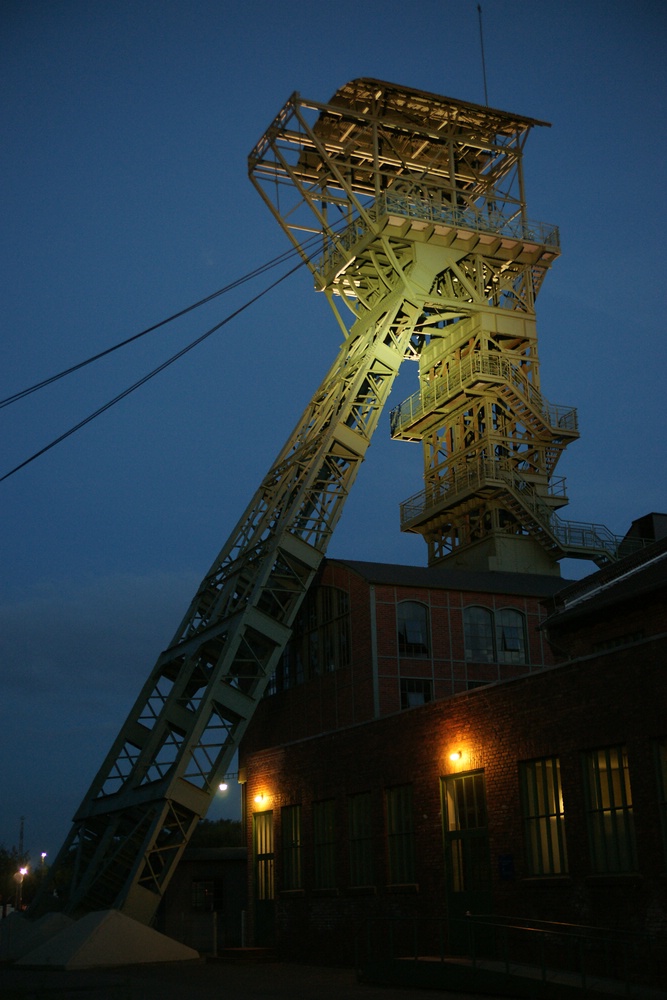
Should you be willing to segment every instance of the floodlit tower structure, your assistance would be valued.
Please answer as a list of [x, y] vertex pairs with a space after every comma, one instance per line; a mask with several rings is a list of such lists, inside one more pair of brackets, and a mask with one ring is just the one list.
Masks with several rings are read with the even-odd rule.
[[327, 105], [292, 96], [249, 156], [250, 177], [306, 263], [334, 311], [342, 339], [335, 361], [203, 581], [168, 648], [162, 653], [82, 803], [34, 912], [46, 908], [55, 881], [70, 915], [111, 907], [149, 923], [191, 834], [208, 807], [291, 634], [292, 623], [322, 559], [401, 364], [406, 357], [420, 362], [421, 391], [393, 414], [394, 437], [422, 441], [426, 458], [426, 491], [403, 506], [404, 527], [425, 535], [433, 563], [451, 555], [469, 565], [532, 567], [550, 572], [565, 550], [549, 517], [565, 500], [551, 477], [561, 451], [577, 432], [573, 410], [549, 407], [540, 395], [534, 317], [535, 295], [559, 248], [556, 229], [527, 221], [520, 159], [528, 132], [539, 121], [363, 78], [341, 88]]

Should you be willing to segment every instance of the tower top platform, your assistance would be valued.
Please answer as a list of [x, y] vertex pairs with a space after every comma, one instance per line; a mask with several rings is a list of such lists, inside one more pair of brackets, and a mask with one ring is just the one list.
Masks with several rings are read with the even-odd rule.
[[457, 119], [466, 126], [477, 125], [492, 130], [497, 134], [515, 135], [517, 131], [525, 131], [534, 126], [551, 127], [551, 123], [501, 110], [375, 79], [363, 77], [352, 80], [337, 90], [328, 103], [332, 107], [338, 106], [366, 114], [379, 110], [385, 120], [394, 112], [415, 127], [439, 129], [445, 120]]

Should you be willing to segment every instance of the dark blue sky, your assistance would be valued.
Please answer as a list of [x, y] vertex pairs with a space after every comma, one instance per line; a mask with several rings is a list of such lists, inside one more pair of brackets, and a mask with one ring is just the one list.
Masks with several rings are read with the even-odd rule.
[[[247, 179], [247, 155], [293, 90], [322, 101], [355, 76], [372, 76], [466, 100], [484, 103], [477, 3], [458, 0], [339, 0], [335, 5], [277, 2], [4, 0], [0, 13], [3, 329], [0, 398], [64, 369], [200, 299], [287, 249], [286, 239]], [[199, 582], [329, 366], [339, 341], [336, 323], [303, 270], [155, 380], [0, 485], [2, 504], [0, 607], [0, 844], [16, 844], [22, 815], [30, 851], [56, 853], [71, 818], [157, 655], [169, 640]], [[482, 2], [489, 104], [553, 124], [531, 132], [525, 156], [529, 216], [559, 225], [563, 252], [540, 293], [538, 312], [543, 392], [551, 402], [578, 406], [582, 436], [560, 463], [572, 501], [562, 516], [625, 531], [634, 517], [667, 507], [664, 459], [664, 277], [667, 9], [661, 0], [486, 1]], [[135, 345], [1, 411], [3, 475], [265, 287], [262, 278]], [[425, 565], [424, 542], [398, 531], [398, 503], [421, 488], [421, 449], [390, 441], [385, 415], [330, 549], [330, 555]], [[414, 368], [407, 370], [391, 406], [416, 389]], [[565, 574], [578, 576], [592, 567], [575, 564]]]

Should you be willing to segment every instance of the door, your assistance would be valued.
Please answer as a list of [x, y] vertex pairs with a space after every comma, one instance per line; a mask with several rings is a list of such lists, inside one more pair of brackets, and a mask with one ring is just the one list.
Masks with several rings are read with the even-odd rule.
[[492, 906], [491, 879], [484, 772], [480, 770], [441, 778], [443, 814], [447, 909], [450, 920], [450, 949], [457, 953], [469, 951], [471, 929], [467, 924], [468, 915], [489, 914]]
[[254, 940], [256, 946], [271, 946], [274, 942], [275, 916], [274, 889], [274, 861], [273, 816], [271, 811], [253, 814], [254, 894], [254, 907], [255, 913]]

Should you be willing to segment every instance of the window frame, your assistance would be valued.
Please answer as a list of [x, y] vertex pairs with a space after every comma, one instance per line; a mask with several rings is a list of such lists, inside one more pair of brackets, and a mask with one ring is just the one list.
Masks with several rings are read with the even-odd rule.
[[[428, 606], [423, 602], [408, 599], [397, 602], [397, 614], [396, 621], [398, 658], [403, 659], [428, 659], [431, 655], [430, 615]], [[419, 614], [407, 615], [410, 608]], [[421, 641], [416, 641], [417, 635], [421, 636]]]
[[348, 838], [349, 860], [349, 884], [352, 889], [375, 885], [375, 869], [373, 823], [373, 806], [372, 795], [370, 791], [355, 794], [348, 796]]
[[413, 788], [413, 784], [404, 784], [385, 788], [385, 803], [388, 883], [392, 885], [411, 885], [416, 883], [416, 868]]
[[281, 872], [282, 880], [281, 889], [285, 891], [294, 891], [303, 889], [302, 854], [302, 813], [300, 804], [281, 807]]
[[584, 772], [590, 857], [593, 870], [597, 874], [624, 874], [638, 871], [638, 865], [634, 819], [627, 748], [624, 743], [590, 750], [584, 754]]
[[526, 869], [529, 877], [547, 877], [562, 876], [568, 873], [568, 864], [564, 804], [560, 768], [560, 759], [555, 756], [519, 762], [519, 771]]
[[336, 858], [336, 811], [334, 798], [312, 802], [313, 856], [313, 887], [317, 890], [328, 890], [336, 888], [337, 883]]

